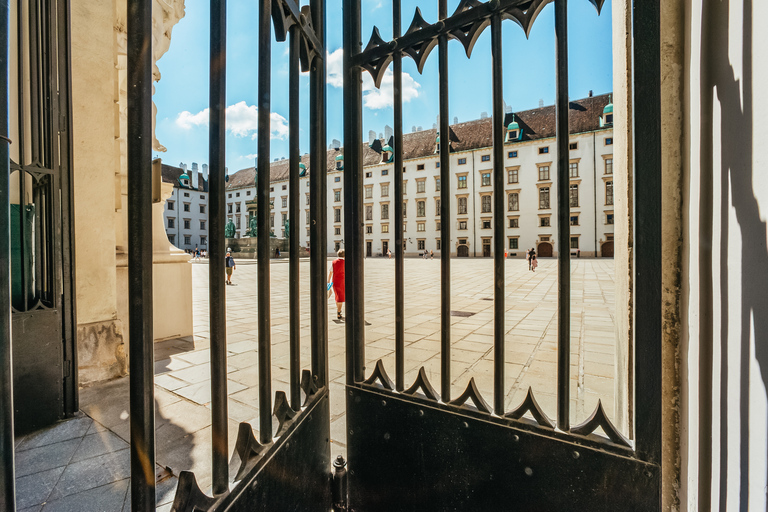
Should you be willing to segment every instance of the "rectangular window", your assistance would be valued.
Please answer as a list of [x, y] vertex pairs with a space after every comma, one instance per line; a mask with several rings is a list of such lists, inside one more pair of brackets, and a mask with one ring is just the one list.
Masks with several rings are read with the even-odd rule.
[[519, 211], [519, 194], [516, 192], [508, 194], [508, 211]]
[[189, 235], [185, 235], [184, 238], [184, 244], [186, 245], [190, 245], [191, 243], [191, 236]]
[[438, 162], [440, 161], [436, 162], [435, 168], [440, 168], [440, 162]]
[[458, 183], [457, 188], [460, 189], [466, 189], [467, 187], [467, 176], [459, 176], [458, 179]]
[[228, 214], [232, 214], [233, 212], [233, 205], [231, 203], [227, 205], [229, 206], [228, 207], [227, 212]]
[[273, 228], [274, 228], [275, 224], [275, 218], [274, 214], [271, 214], [270, 217], [270, 227]]
[[373, 206], [371, 205], [366, 205], [365, 209], [366, 213], [366, 220], [373, 220], [373, 216], [372, 212]]
[[606, 158], [605, 161], [605, 174], [613, 174], [613, 170], [612, 165], [613, 167], [613, 159], [611, 158]]
[[373, 186], [366, 186], [365, 189], [365, 198], [372, 198], [373, 196]]
[[282, 190], [287, 190], [287, 185], [282, 185]]
[[207, 245], [207, 236], [202, 236], [201, 235], [200, 240], [201, 245]]
[[611, 181], [607, 181], [605, 185], [606, 191], [606, 200], [605, 198], [606, 205], [613, 205], [613, 182]]
[[241, 205], [240, 203], [236, 203], [236, 213], [240, 213], [241, 211]]
[[335, 231], [335, 235], [340, 235], [341, 233], [341, 228], [337, 227], [336, 227], [334, 231]]
[[579, 247], [579, 237], [571, 237], [570, 240], [570, 248], [573, 249], [578, 249]]
[[340, 223], [341, 221], [341, 210], [340, 208], [336, 208], [335, 210], [334, 208], [334, 222], [336, 223]]
[[519, 219], [517, 218], [513, 218], [509, 219], [509, 228], [519, 228]]
[[339, 190], [335, 190], [334, 193], [334, 201], [336, 202], [340, 202], [341, 200], [341, 191]]
[[189, 203], [185, 203], [183, 209], [186, 212], [190, 212], [190, 205]]
[[539, 166], [538, 170], [539, 172], [539, 181], [546, 181], [550, 179], [550, 167], [548, 166]]
[[441, 223], [442, 222], [438, 221], [436, 223], [436, 230], [439, 231], [441, 230]]
[[571, 216], [570, 219], [570, 225], [573, 226], [578, 226], [579, 224], [579, 216]]
[[481, 186], [490, 186], [491, 184], [491, 173], [482, 173], [481, 178]]
[[417, 240], [417, 249], [420, 250], [424, 250], [425, 248], [425, 240]]
[[425, 191], [426, 185], [426, 181], [424, 180], [418, 180], [417, 183], [417, 193], [424, 193]]
[[509, 151], [508, 154], [508, 158], [515, 158], [518, 156], [518, 152], [516, 151]]
[[230, 192], [228, 195], [228, 198], [232, 198], [232, 194]]
[[366, 234], [372, 234], [373, 230], [373, 227], [371, 226], [366, 226]]
[[168, 228], [174, 228], [175, 226], [175, 219], [173, 218], [168, 218]]
[[387, 224], [382, 224], [381, 228], [381, 232], [384, 233], [388, 233], [389, 231], [389, 225]]
[[381, 171], [381, 175], [384, 176], [388, 175], [388, 169], [384, 169]]
[[481, 197], [481, 212], [484, 213], [490, 213], [491, 211], [491, 197], [490, 195], [486, 195]]
[[183, 221], [184, 229], [190, 229], [191, 223], [189, 219], [186, 219]]
[[407, 201], [403, 201], [403, 218], [407, 217]]
[[508, 184], [514, 184], [519, 182], [518, 169], [512, 169], [508, 170]]
[[441, 249], [441, 241], [440, 239], [436, 239], [436, 248], [439, 252]]
[[481, 160], [482, 162], [486, 162], [490, 161], [490, 155], [483, 155], [481, 156]]
[[427, 224], [424, 222], [418, 222], [417, 225], [417, 231], [420, 232], [425, 232], [426, 230], [425, 225]]
[[570, 178], [578, 178], [579, 176], [579, 169], [578, 162], [573, 162], [569, 163], [569, 174]]
[[205, 230], [206, 228], [206, 221], [204, 220], [200, 220], [200, 228], [201, 230]]
[[184, 197], [190, 197], [190, 194], [187, 192], [185, 192], [184, 195]]
[[310, 203], [310, 195], [308, 192], [306, 195], [306, 204], [309, 205]]
[[547, 147], [540, 147], [538, 151], [539, 154], [548, 154], [549, 152], [549, 148]]
[[201, 214], [205, 214], [205, 205], [199, 205], [199, 210]]
[[440, 217], [441, 213], [441, 200], [440, 198], [436, 198], [435, 200], [436, 210], [436, 214], [434, 214], [438, 217]]
[[250, 196], [251, 195], [251, 191], [247, 191], [246, 194], [246, 196]]
[[382, 204], [381, 207], [381, 220], [385, 220], [389, 219], [389, 205], [387, 204]]
[[[273, 192], [274, 191], [274, 187], [270, 187], [270, 192]], [[231, 198], [231, 193], [230, 196]]]
[[381, 197], [388, 197], [389, 195], [389, 184], [381, 184]]
[[518, 238], [510, 238], [509, 241], [509, 249], [516, 250], [518, 249]]
[[283, 208], [287, 208], [287, 196], [283, 196], [281, 199], [281, 207]]
[[[406, 232], [407, 230], [407, 224], [405, 223], [403, 223], [403, 232]], [[404, 244], [404, 248], [405, 250], [405, 246]]]
[[459, 158], [458, 161], [458, 165], [465, 165], [467, 160], [465, 159], [467, 158]]
[[579, 207], [579, 190], [577, 184], [572, 184], [569, 188], [570, 207]]
[[462, 197], [458, 198], [458, 206], [457, 213], [460, 214], [467, 214], [467, 198], [465, 197]]
[[425, 169], [425, 165], [423, 164], [418, 164], [417, 166], [417, 170], [423, 170]]
[[203, 200], [205, 200], [205, 196], [204, 195], [200, 195], [200, 199]]
[[340, 182], [341, 180], [342, 179], [338, 176], [337, 175], [334, 179], [334, 182]]
[[613, 139], [612, 137], [608, 137], [606, 138], [605, 139], [605, 144], [606, 146], [613, 145]]
[[365, 175], [366, 178], [371, 178], [372, 176], [372, 172], [368, 171], [370, 172], [366, 172]]
[[482, 223], [482, 229], [490, 229], [491, 227], [491, 220], [483, 220]]
[[614, 224], [614, 214], [606, 214], [606, 224]]
[[169, 234], [168, 237], [168, 239], [170, 243], [175, 245], [175, 235]]
[[403, 180], [402, 187], [402, 194], [403, 196], [407, 195], [407, 180]]
[[550, 191], [549, 187], [541, 187], [539, 190], [539, 198], [540, 202], [539, 209], [550, 209]]
[[426, 208], [426, 201], [417, 201], [417, 217], [424, 217], [426, 214], [425, 210]]
[[240, 193], [239, 192], [235, 194], [236, 197], [240, 197]]
[[466, 230], [467, 228], [467, 221], [459, 221], [458, 229], [461, 230]]
[[441, 184], [439, 176], [437, 179], [436, 177], [436, 191], [439, 192], [440, 190]]
[[574, 150], [578, 149], [578, 143], [576, 142], [569, 144], [569, 148], [570, 150]]
[[173, 202], [168, 202], [167, 205], [168, 205], [167, 209], [170, 211], [176, 210], [175, 209], [175, 203]]
[[305, 213], [306, 225], [309, 225], [310, 223], [310, 217], [311, 219], [308, 209]]
[[549, 227], [550, 225], [550, 217], [541, 217], [540, 220], [540, 226], [543, 227]]

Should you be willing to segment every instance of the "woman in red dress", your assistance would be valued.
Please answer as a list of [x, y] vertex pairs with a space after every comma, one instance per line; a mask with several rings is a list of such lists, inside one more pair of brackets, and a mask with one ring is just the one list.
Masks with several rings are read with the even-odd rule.
[[344, 262], [345, 251], [341, 249], [337, 252], [338, 258], [333, 261], [331, 267], [328, 278], [328, 282], [332, 283], [337, 307], [337, 318], [342, 320], [342, 307], [345, 301], [345, 260]]

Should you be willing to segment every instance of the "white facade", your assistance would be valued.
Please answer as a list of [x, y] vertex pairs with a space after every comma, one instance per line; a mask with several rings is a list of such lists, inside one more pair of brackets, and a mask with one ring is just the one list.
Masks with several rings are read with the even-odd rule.
[[166, 202], [164, 214], [164, 222], [166, 233], [170, 242], [178, 248], [188, 251], [192, 251], [196, 248], [207, 251], [208, 229], [208, 200], [207, 177], [207, 165], [203, 164], [201, 174], [196, 163], [192, 163], [192, 170], [187, 170], [187, 166], [182, 163], [180, 167], [183, 172], [180, 177], [172, 180], [174, 186], [172, 195]]

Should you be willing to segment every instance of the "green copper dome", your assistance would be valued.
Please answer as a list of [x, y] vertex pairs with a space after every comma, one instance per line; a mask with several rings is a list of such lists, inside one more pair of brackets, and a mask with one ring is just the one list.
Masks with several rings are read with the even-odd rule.
[[393, 148], [387, 144], [382, 149], [383, 152], [393, 152]]
[[512, 121], [507, 127], [508, 132], [509, 131], [514, 130], [519, 130], [519, 125], [516, 121]]
[[613, 104], [611, 103], [609, 103], [604, 109], [603, 113], [606, 114], [612, 114], [613, 112]]
[[344, 159], [344, 158], [343, 154], [340, 154], [335, 157], [336, 162], [337, 161], [343, 161]]
[[303, 170], [306, 170], [307, 167], [306, 166], [304, 163], [299, 163], [299, 168]]
[[182, 173], [184, 174], [180, 175], [179, 180], [188, 180], [191, 178], [186, 173]]

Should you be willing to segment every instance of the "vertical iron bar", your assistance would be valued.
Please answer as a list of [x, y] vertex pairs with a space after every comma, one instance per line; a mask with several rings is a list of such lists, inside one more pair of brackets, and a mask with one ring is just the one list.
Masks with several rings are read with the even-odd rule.
[[[450, 401], [451, 389], [450, 371], [451, 367], [451, 358], [450, 351], [451, 347], [450, 286], [450, 254], [451, 250], [450, 229], [451, 218], [450, 213], [451, 192], [450, 187], [450, 143], [448, 77], [448, 42], [447, 37], [444, 33], [439, 36], [439, 108], [440, 118], [439, 127], [440, 149], [441, 211], [441, 323], [441, 398], [444, 403]], [[447, 0], [439, 0], [439, 20], [447, 18]]]
[[347, 351], [347, 383], [352, 384], [364, 380], [364, 342], [365, 338], [364, 315], [363, 205], [361, 200], [362, 194], [363, 172], [362, 133], [362, 84], [361, 69], [351, 64], [352, 58], [361, 52], [361, 9], [360, 0], [344, 0], [343, 8], [344, 26], [344, 140], [345, 161], [344, 182], [346, 273], [347, 320], [346, 325]]
[[0, 465], [0, 509], [11, 511], [15, 510], [15, 477], [14, 444], [11, 332], [10, 208], [10, 177], [9, 132], [9, 88], [10, 6], [9, 0], [0, 0], [0, 95], [0, 173], [0, 233], [4, 233], [0, 238]]
[[290, 400], [292, 409], [300, 411], [301, 405], [300, 374], [300, 305], [299, 272], [299, 237], [300, 217], [299, 190], [299, 165], [300, 161], [299, 134], [300, 113], [299, 108], [299, 77], [300, 70], [299, 56], [301, 37], [298, 27], [294, 26], [290, 28], [289, 41], [289, 196], [289, 292], [290, 316], [289, 320], [290, 340]]
[[39, 67], [42, 56], [39, 44], [40, 33], [39, 28], [39, 0], [28, 1], [29, 9], [29, 15], [28, 19], [29, 29], [29, 59], [28, 63], [29, 67], [30, 109], [30, 115], [29, 120], [31, 132], [30, 142], [31, 150], [31, 161], [40, 165], [42, 165], [40, 154], [40, 143], [42, 136], [40, 125], [40, 71]]
[[17, 54], [18, 70], [17, 77], [18, 99], [18, 148], [19, 157], [18, 161], [19, 201], [18, 237], [21, 249], [20, 253], [21, 257], [20, 265], [21, 273], [19, 277], [21, 293], [18, 306], [21, 311], [28, 311], [28, 295], [27, 290], [29, 285], [26, 272], [27, 264], [26, 246], [23, 242], [25, 238], [25, 206], [26, 184], [24, 167], [26, 163], [26, 127], [24, 122], [26, 117], [25, 98], [25, 84], [24, 80], [25, 72], [25, 58], [24, 49], [25, 29], [23, 19], [25, 2], [18, 2], [17, 7]]
[[[660, 46], [659, 17], [660, 1], [642, 2], [634, 1], [633, 5], [634, 61], [633, 92], [633, 125], [635, 203], [634, 257], [635, 273], [634, 279], [635, 299], [635, 367], [641, 371], [634, 371], [636, 382], [634, 404], [636, 408], [635, 418], [637, 451], [644, 460], [660, 463], [661, 459], [661, 327], [662, 323], [661, 308], [661, 205]], [[641, 119], [643, 124], [642, 130], [638, 127]]]
[[501, 15], [497, 13], [491, 17], [491, 33], [493, 84], [493, 130], [494, 202], [493, 206], [494, 216], [494, 377], [494, 412], [502, 417], [504, 413], [505, 381], [505, 335], [504, 331], [505, 321], [505, 263], [504, 188], [504, 139], [505, 129], [504, 125], [502, 45], [502, 24]]
[[555, 0], [556, 72], [557, 87], [556, 95], [557, 179], [558, 245], [558, 359], [557, 382], [557, 425], [560, 430], [567, 432], [570, 428], [569, 420], [570, 390], [570, 243], [569, 162], [569, 145], [568, 52], [567, 29], [567, 0]]
[[226, 322], [226, 297], [224, 276], [226, 240], [224, 232], [225, 222], [225, 179], [226, 82], [226, 0], [210, 0], [210, 48], [209, 103], [210, 107], [209, 152], [209, 251], [209, 315], [211, 351], [212, 461], [213, 491], [215, 496], [228, 491], [228, 424]]
[[152, 84], [152, 0], [128, 0], [127, 35], [128, 118], [127, 126], [128, 212], [128, 270], [129, 292], [129, 348], [131, 365], [130, 380], [131, 491], [133, 512], [155, 510], [155, 451], [153, 363], [152, 226], [152, 191], [151, 168], [152, 116], [151, 100]]
[[[398, 392], [405, 389], [404, 382], [405, 366], [404, 353], [405, 349], [404, 294], [404, 237], [403, 228], [404, 216], [402, 199], [403, 195], [403, 133], [402, 86], [402, 52], [398, 50], [393, 54], [394, 78], [394, 156], [395, 180], [394, 184], [395, 198], [395, 244], [396, 248], [395, 275], [395, 348], [396, 388]], [[399, 38], [401, 34], [401, 0], [393, 0], [393, 38]]]
[[258, 347], [259, 407], [260, 417], [259, 426], [260, 440], [264, 445], [272, 442], [271, 362], [271, 322], [270, 299], [270, 222], [270, 153], [271, 75], [271, 0], [260, 0], [259, 5], [258, 53], [259, 57], [258, 72], [258, 101], [257, 190], [258, 206], [257, 213], [258, 239], [262, 242], [257, 245], [258, 327]]
[[[310, 140], [311, 228], [311, 266], [312, 320], [312, 373], [316, 378], [319, 387], [328, 385], [328, 360], [327, 351], [328, 329], [328, 317], [326, 279], [327, 271], [327, 177], [326, 122], [326, 64], [324, 50], [312, 62], [310, 72], [310, 125], [312, 136]], [[310, 10], [315, 34], [325, 48], [325, 0], [310, 0]]]

